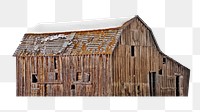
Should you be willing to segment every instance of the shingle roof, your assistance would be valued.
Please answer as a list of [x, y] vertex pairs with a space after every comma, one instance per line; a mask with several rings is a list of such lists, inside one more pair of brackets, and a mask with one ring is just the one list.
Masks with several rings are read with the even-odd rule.
[[28, 30], [28, 33], [24, 35], [20, 45], [18, 47], [13, 56], [34, 55], [47, 55], [45, 56], [54, 55], [75, 55], [96, 54], [111, 54], [115, 46], [122, 31], [120, 27], [127, 22], [131, 18], [119, 18], [115, 19], [114, 18], [110, 19], [99, 20], [87, 21], [78, 22], [58, 23], [45, 23], [39, 24], [32, 28]]
[[60, 55], [60, 54], [65, 55], [75, 55], [96, 54], [111, 54], [115, 46], [120, 35], [121, 31], [119, 28], [115, 28], [111, 29], [97, 30], [90, 31], [74, 32], [70, 32], [47, 34], [48, 33], [40, 34], [25, 34], [24, 37], [21, 42], [14, 54], [14, 56], [33, 55]]

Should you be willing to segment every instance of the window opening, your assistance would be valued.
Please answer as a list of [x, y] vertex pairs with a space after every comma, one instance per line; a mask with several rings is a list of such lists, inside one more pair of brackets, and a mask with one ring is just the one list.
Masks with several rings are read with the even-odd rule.
[[54, 68], [57, 69], [57, 59], [58, 58], [54, 57]]
[[163, 64], [166, 64], [166, 60], [167, 61], [165, 56], [163, 59]]
[[32, 74], [32, 83], [37, 83], [37, 74]]
[[160, 75], [162, 75], [162, 69], [160, 69], [159, 72]]
[[134, 56], [135, 54], [135, 49], [134, 48], [136, 47], [132, 46], [131, 47], [131, 56]]
[[75, 85], [73, 85], [75, 84], [71, 85], [71, 89], [74, 90], [75, 89]]
[[55, 80], [58, 80], [58, 73], [55, 73]]

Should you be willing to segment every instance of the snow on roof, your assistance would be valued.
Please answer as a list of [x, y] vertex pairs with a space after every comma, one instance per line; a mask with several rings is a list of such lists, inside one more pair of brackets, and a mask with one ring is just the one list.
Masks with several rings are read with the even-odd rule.
[[34, 27], [28, 29], [28, 33], [41, 33], [58, 32], [63, 32], [80, 31], [96, 30], [103, 29], [114, 28], [122, 26], [124, 23], [131, 19], [130, 17], [123, 17], [121, 18], [111, 18], [105, 19], [89, 20], [79, 21], [69, 22], [45, 23], [41, 23], [37, 25]]

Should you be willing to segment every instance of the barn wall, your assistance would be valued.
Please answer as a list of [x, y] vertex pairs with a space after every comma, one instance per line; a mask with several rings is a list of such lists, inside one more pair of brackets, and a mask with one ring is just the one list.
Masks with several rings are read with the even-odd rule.
[[[113, 53], [113, 64], [112, 62], [113, 70], [113, 76], [114, 82], [113, 87], [114, 89], [113, 94], [117, 96], [125, 95], [142, 96], [149, 96], [150, 94], [149, 74], [156, 71], [156, 87], [155, 94], [158, 96], [172, 96], [176, 95], [176, 76], [180, 76], [180, 96], [185, 95], [184, 96], [188, 94], [189, 74], [189, 69], [188, 69], [177, 62], [168, 57], [166, 57], [164, 53], [159, 52], [153, 39], [151, 33], [143, 24], [140, 20], [136, 19], [129, 24], [125, 27], [123, 29], [120, 40], [118, 44]], [[131, 56], [131, 46], [134, 46], [134, 56]], [[163, 58], [166, 58], [166, 63], [163, 64]], [[162, 74], [159, 74], [159, 71], [162, 71]]]
[[[60, 68], [61, 64], [60, 61], [57, 61], [57, 69], [54, 68], [54, 57], [52, 56], [28, 56], [24, 57], [20, 56], [21, 57], [17, 57], [17, 95], [20, 96], [62, 96], [63, 94], [63, 89], [61, 76], [61, 72]], [[37, 75], [37, 82], [35, 83], [32, 82], [32, 75], [35, 74]], [[58, 73], [58, 77], [56, 81], [55, 79], [55, 73]], [[58, 60], [61, 58], [57, 57], [55, 58]]]
[[[17, 96], [74, 96], [104, 96], [111, 95], [111, 71], [110, 64], [111, 60], [110, 59], [110, 55], [86, 55], [82, 56], [65, 56], [61, 57], [55, 56], [57, 57], [51, 56], [33, 56], [21, 57], [17, 57]], [[37, 82], [35, 83], [32, 82], [32, 77], [33, 73], [37, 75]], [[77, 81], [77, 73], [81, 73], [82, 77], [81, 80]], [[86, 77], [89, 73], [90, 81], [85, 81]], [[70, 88], [73, 85], [75, 85], [75, 89]]]
[[[67, 74], [65, 75], [63, 75], [63, 88], [67, 88], [68, 89], [64, 89], [64, 93], [62, 93], [66, 96], [104, 96], [111, 95], [111, 83], [110, 66], [110, 55], [86, 55], [82, 56], [68, 56], [62, 57], [62, 68], [63, 74]], [[81, 80], [77, 80], [77, 73], [80, 73], [81, 75]], [[88, 73], [90, 77], [90, 81], [85, 81], [88, 77], [87, 78]], [[73, 86], [71, 85], [75, 85], [75, 89], [71, 87]]]

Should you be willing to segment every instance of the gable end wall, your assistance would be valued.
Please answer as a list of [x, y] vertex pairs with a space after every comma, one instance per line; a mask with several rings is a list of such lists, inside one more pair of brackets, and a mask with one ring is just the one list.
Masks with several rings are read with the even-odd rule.
[[[138, 18], [134, 18], [123, 26], [123, 30], [119, 41], [113, 53], [113, 77], [114, 81], [113, 86], [113, 94], [119, 96], [123, 95], [140, 96], [148, 96], [150, 95], [149, 72], [156, 72], [156, 96], [176, 96], [176, 75], [180, 75], [180, 96], [188, 96], [190, 70], [166, 55], [160, 51], [155, 41], [152, 33], [142, 21]], [[131, 46], [134, 46], [134, 56], [131, 56]], [[163, 64], [163, 57], [167, 60], [165, 64]], [[160, 69], [162, 71], [162, 75], [158, 74]]]

